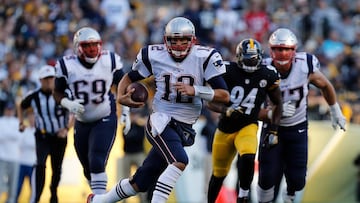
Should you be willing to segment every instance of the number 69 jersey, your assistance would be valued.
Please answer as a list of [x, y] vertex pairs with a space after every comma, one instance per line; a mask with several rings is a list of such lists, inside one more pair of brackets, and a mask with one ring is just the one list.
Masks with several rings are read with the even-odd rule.
[[79, 99], [83, 100], [82, 104], [84, 105], [85, 109], [84, 113], [76, 118], [80, 121], [85, 122], [93, 122], [109, 115], [112, 109], [111, 105], [114, 105], [114, 98], [110, 90], [113, 83], [114, 73], [117, 70], [121, 69], [123, 66], [120, 56], [107, 50], [103, 50], [97, 62], [90, 68], [86, 68], [79, 60], [76, 55], [65, 56], [57, 61], [56, 67], [56, 77], [64, 77], [74, 99]]
[[174, 84], [180, 82], [191, 85], [204, 85], [204, 81], [206, 81], [225, 72], [225, 67], [221, 56], [217, 51], [212, 48], [196, 45], [194, 45], [185, 59], [180, 62], [176, 62], [169, 54], [164, 44], [158, 44], [145, 47], [138, 53], [137, 58], [133, 65], [132, 69], [139, 72], [144, 78], [154, 75], [156, 90], [153, 101], [153, 108], [154, 112], [162, 112], [177, 120], [185, 123], [192, 124], [197, 120], [201, 112], [202, 105], [202, 101], [200, 97], [188, 96], [182, 95], [175, 89]]
[[258, 115], [263, 103], [266, 101], [268, 92], [278, 87], [280, 82], [279, 74], [273, 66], [269, 65], [261, 65], [260, 64], [261, 68], [252, 73], [246, 72], [239, 67], [237, 63], [233, 62], [225, 62], [226, 66], [226, 72], [223, 77], [228, 87], [230, 94], [230, 101], [232, 107], [236, 107], [240, 106], [243, 112], [237, 119], [227, 117], [222, 114], [218, 126], [219, 130], [226, 133], [232, 133], [238, 131], [245, 126], [253, 123], [257, 123], [258, 119]]

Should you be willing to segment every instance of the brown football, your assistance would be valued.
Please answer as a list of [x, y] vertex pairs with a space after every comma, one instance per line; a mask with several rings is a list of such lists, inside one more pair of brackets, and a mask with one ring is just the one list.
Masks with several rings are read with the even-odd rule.
[[130, 89], [135, 88], [135, 90], [132, 95], [131, 97], [133, 101], [140, 102], [146, 102], [148, 98], [148, 91], [144, 84], [143, 84], [139, 82], [133, 82], [127, 87], [127, 91], [132, 90]]

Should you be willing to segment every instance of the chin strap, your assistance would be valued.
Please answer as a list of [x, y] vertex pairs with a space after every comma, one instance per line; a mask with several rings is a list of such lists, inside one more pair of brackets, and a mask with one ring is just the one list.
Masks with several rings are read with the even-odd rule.
[[91, 58], [84, 56], [84, 60], [88, 63], [94, 64], [98, 59], [99, 57], [98, 56], [94, 58]]

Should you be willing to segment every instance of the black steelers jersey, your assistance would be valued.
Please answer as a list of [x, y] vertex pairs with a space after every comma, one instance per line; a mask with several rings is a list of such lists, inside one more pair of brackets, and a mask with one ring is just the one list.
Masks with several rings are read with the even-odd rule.
[[238, 67], [237, 63], [233, 62], [226, 62], [226, 73], [223, 74], [223, 78], [224, 78], [227, 84], [230, 95], [230, 103], [232, 107], [236, 107], [241, 106], [243, 113], [241, 116], [236, 119], [227, 117], [222, 114], [218, 125], [218, 129], [226, 133], [231, 133], [235, 132], [239, 130], [243, 127], [251, 123], [257, 123], [258, 119], [258, 114], [263, 104], [267, 97], [267, 92], [270, 91], [279, 86], [280, 79], [279, 75], [274, 67], [269, 65], [261, 65], [261, 68], [251, 73], [246, 72]]

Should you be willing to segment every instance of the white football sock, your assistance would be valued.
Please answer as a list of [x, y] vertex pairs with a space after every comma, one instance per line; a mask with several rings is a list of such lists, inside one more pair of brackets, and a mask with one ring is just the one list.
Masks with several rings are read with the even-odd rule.
[[123, 179], [118, 182], [110, 191], [104, 194], [99, 195], [95, 195], [93, 199], [93, 202], [98, 203], [114, 203], [134, 195], [137, 193], [131, 185], [128, 178], [127, 179]]
[[90, 186], [93, 194], [102, 194], [106, 193], [107, 181], [107, 176], [105, 172], [101, 172], [103, 173], [91, 173], [91, 177]]
[[249, 191], [250, 190], [244, 190], [241, 188], [239, 188], [239, 192], [238, 197], [242, 198], [243, 197], [248, 197]]
[[259, 185], [257, 185], [257, 189], [258, 199], [259, 202], [271, 202], [273, 200], [274, 196], [274, 188], [275, 188], [274, 186], [267, 190], [262, 189]]
[[153, 195], [151, 202], [152, 203], [165, 203], [169, 196], [178, 179], [181, 175], [182, 174], [182, 170], [171, 164], [170, 164], [159, 177], [154, 190]]
[[283, 197], [284, 203], [293, 203], [295, 198], [295, 195], [287, 195], [285, 193]]

